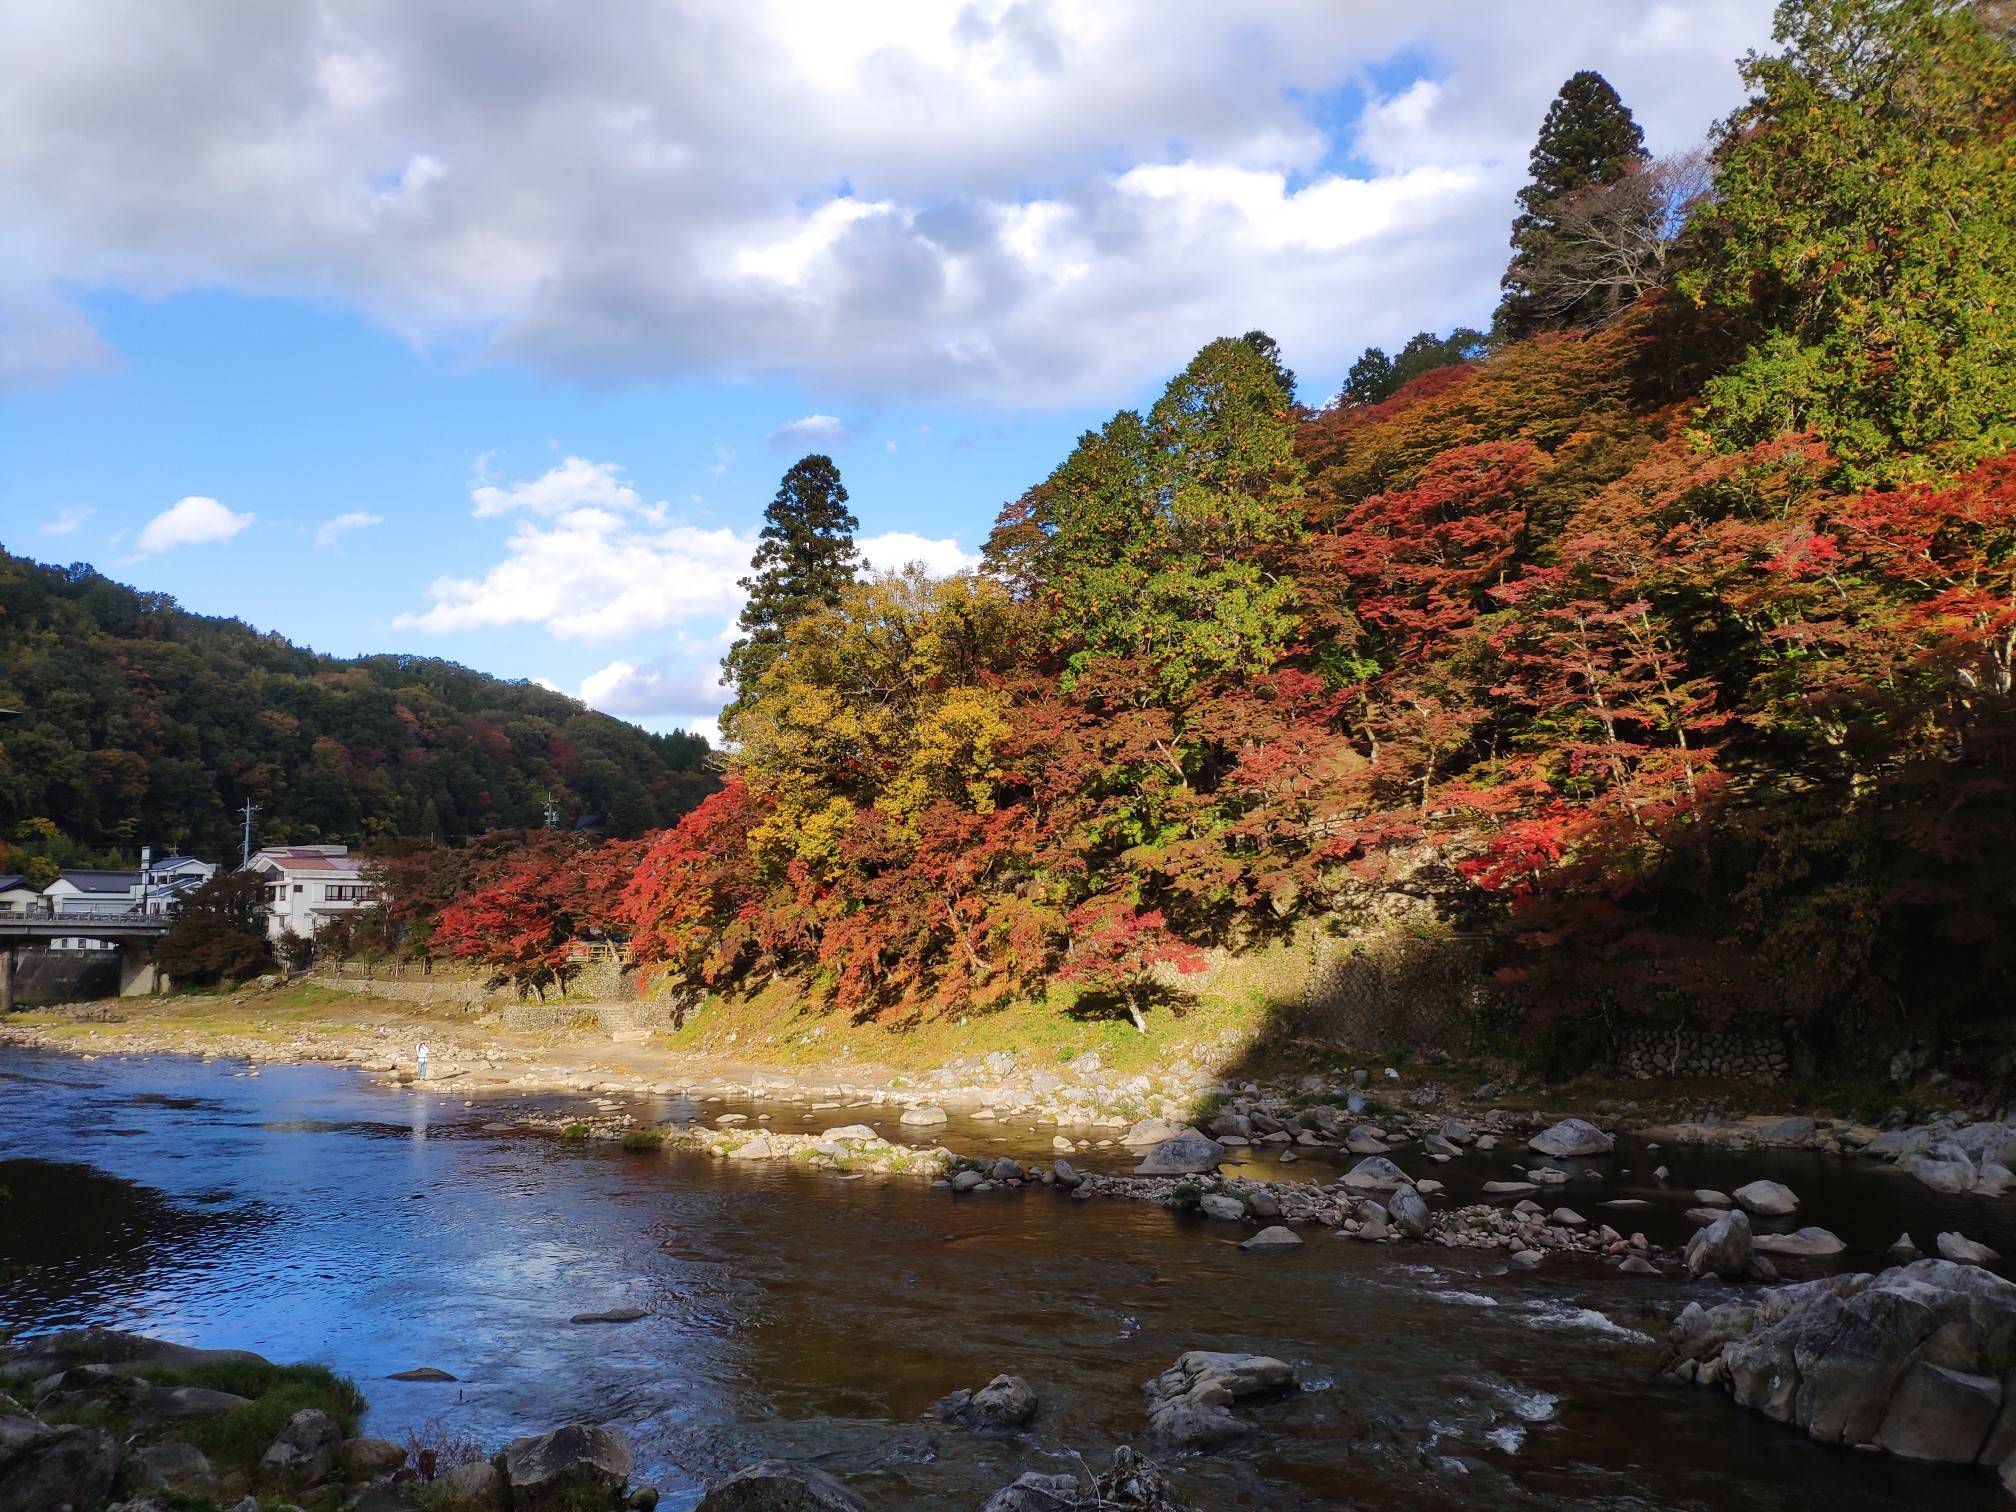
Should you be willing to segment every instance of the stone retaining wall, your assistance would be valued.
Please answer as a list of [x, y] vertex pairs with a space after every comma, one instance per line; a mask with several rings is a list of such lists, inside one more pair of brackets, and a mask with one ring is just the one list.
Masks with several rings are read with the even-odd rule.
[[327, 988], [414, 1003], [474, 1007], [484, 1002], [488, 995], [480, 977], [445, 974], [372, 974], [359, 963], [340, 963], [332, 968], [318, 968], [309, 974], [309, 980]]
[[1619, 1034], [1613, 1064], [1623, 1073], [1641, 1080], [1699, 1077], [1775, 1083], [1787, 1072], [1788, 1058], [1783, 1036], [1754, 1030], [1719, 1032], [1700, 1026], [1679, 1025], [1626, 1031]]
[[1431, 1050], [1461, 1057], [1473, 1049], [1479, 1016], [1489, 1001], [1489, 984], [1484, 971], [1490, 943], [1479, 937], [1419, 934], [1398, 929], [1372, 936], [1315, 935], [1310, 944], [1310, 967], [1302, 993], [1300, 1029], [1331, 1041], [1350, 1053], [1374, 1056], [1409, 1050]]

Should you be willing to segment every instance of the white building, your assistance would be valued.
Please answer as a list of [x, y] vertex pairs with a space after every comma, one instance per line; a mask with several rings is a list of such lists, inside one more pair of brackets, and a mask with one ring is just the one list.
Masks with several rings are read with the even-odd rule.
[[253, 855], [248, 867], [266, 877], [270, 936], [276, 940], [285, 935], [311, 937], [333, 918], [368, 907], [374, 899], [373, 887], [365, 873], [365, 861], [349, 856], [343, 845], [309, 845], [265, 848]]
[[[206, 882], [219, 868], [195, 858], [172, 855], [156, 862], [150, 847], [142, 849], [137, 871], [67, 868], [39, 894], [39, 907], [18, 911], [43, 913], [59, 919], [75, 918], [81, 926], [94, 917], [173, 913], [182, 895]], [[112, 948], [109, 942], [89, 936], [53, 939], [49, 948], [81, 950]]]

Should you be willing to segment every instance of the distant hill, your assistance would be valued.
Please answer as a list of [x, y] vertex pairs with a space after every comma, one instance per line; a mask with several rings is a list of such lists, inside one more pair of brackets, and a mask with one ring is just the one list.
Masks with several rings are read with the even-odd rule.
[[321, 655], [235, 620], [188, 613], [167, 596], [136, 591], [84, 565], [50, 566], [0, 550], [0, 706], [20, 712], [0, 725], [0, 816], [14, 869], [39, 856], [47, 863], [148, 844], [236, 856], [242, 804], [257, 803], [255, 838], [261, 843], [329, 841], [378, 846], [544, 824], [548, 794], [568, 827], [593, 814], [610, 835], [629, 837], [670, 824], [715, 788], [700, 735], [654, 735], [531, 683], [497, 679], [446, 661], [394, 654], [345, 660]]

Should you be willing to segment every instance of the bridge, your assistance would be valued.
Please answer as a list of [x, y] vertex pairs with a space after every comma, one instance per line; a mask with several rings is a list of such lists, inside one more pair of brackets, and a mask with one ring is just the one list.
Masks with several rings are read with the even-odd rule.
[[18, 948], [65, 938], [83, 938], [105, 941], [119, 951], [119, 996], [151, 995], [165, 984], [154, 960], [154, 945], [170, 926], [171, 914], [161, 909], [72, 907], [58, 911], [44, 904], [20, 913], [0, 914], [0, 1014], [14, 1012], [15, 953]]

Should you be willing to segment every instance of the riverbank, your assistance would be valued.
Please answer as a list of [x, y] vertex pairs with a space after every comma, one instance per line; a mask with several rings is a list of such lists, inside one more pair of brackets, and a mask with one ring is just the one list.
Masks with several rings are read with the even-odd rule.
[[[1021, 1004], [995, 1014], [889, 1028], [812, 1012], [783, 986], [743, 999], [712, 1002], [676, 1029], [603, 1031], [586, 1004], [576, 1024], [534, 1031], [510, 1029], [499, 1012], [472, 1012], [457, 1004], [420, 1004], [299, 981], [223, 994], [116, 999], [20, 1012], [0, 1022], [0, 1040], [85, 1054], [185, 1054], [266, 1064], [346, 1063], [400, 1082], [418, 1078], [418, 1046], [428, 1046], [428, 1080], [474, 1097], [526, 1092], [669, 1093], [703, 1087], [759, 1095], [783, 1092], [1014, 1112], [1113, 1129], [1146, 1117], [1197, 1117], [1234, 1091], [1317, 1097], [1365, 1070], [1380, 1096], [1409, 1107], [1500, 1107], [1511, 1111], [1600, 1116], [1631, 1129], [1669, 1128], [1675, 1139], [1735, 1144], [1816, 1143], [1899, 1126], [1958, 1125], [1997, 1117], [2003, 1102], [1992, 1088], [1946, 1082], [1869, 1080], [1837, 1085], [1580, 1077], [1558, 1086], [1523, 1078], [1510, 1060], [1401, 1055], [1383, 1062], [1292, 1035], [1263, 996], [1205, 995], [1180, 1017], [1158, 1013], [1146, 1037], [1119, 1021], [1077, 1018], [1048, 1004]], [[1818, 1142], [1787, 1121], [1805, 1117], [1823, 1129]]]

